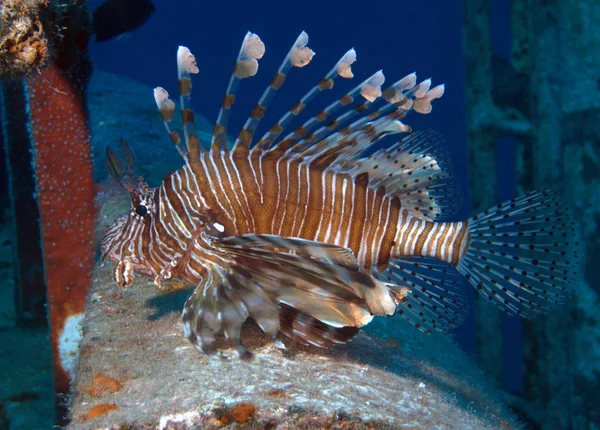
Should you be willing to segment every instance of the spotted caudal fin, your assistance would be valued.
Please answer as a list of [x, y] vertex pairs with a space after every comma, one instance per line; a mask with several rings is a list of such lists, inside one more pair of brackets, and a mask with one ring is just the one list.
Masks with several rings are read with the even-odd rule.
[[551, 310], [554, 305], [564, 302], [578, 279], [577, 266], [577, 245], [575, 235], [575, 223], [567, 206], [555, 191], [536, 191], [503, 203], [469, 219], [469, 246], [456, 268], [481, 294], [508, 314], [528, 317]]

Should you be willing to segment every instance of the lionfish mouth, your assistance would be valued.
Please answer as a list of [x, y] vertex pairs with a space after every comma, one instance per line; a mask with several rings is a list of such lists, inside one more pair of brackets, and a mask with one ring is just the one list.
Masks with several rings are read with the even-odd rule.
[[126, 223], [129, 217], [127, 214], [125, 214], [118, 217], [107, 229], [104, 234], [101, 244], [101, 259], [103, 262], [106, 258], [110, 261], [117, 262], [118, 258], [115, 256], [113, 254], [115, 248], [119, 243], [119, 238], [124, 226]]

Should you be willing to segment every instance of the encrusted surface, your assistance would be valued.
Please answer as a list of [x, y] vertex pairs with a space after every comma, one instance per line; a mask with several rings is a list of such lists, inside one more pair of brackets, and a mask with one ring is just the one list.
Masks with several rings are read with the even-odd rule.
[[49, 57], [48, 36], [45, 31], [43, 20], [40, 14], [48, 6], [47, 2], [39, 0], [7, 0], [0, 3], [0, 78], [19, 78], [25, 75], [38, 71], [44, 67]]
[[[160, 292], [146, 279], [137, 278], [130, 289], [120, 291], [111, 278], [112, 263], [96, 268], [92, 292], [86, 312], [79, 370], [71, 405], [72, 421], [70, 429], [100, 428], [127, 425], [137, 428], [191, 428], [199, 424], [220, 426], [247, 423], [261, 428], [267, 425], [277, 428], [321, 428], [327, 425], [366, 428], [370, 425], [381, 428], [515, 428], [515, 421], [502, 405], [500, 395], [448, 337], [440, 334], [425, 336], [398, 319], [378, 319], [369, 328], [374, 335], [361, 334], [353, 342], [331, 351], [305, 349], [284, 353], [270, 344], [253, 324], [246, 324], [243, 340], [256, 354], [250, 362], [241, 361], [225, 348], [225, 358], [209, 358], [196, 351], [181, 334], [180, 311], [190, 291], [173, 283], [170, 291]], [[119, 206], [110, 193], [103, 193], [109, 207]]]

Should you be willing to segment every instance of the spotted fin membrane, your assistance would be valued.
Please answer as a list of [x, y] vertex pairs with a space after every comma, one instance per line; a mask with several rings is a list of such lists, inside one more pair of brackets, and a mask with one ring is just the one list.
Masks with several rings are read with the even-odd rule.
[[509, 314], [530, 318], [536, 314], [548, 312], [557, 304], [563, 303], [569, 296], [571, 286], [579, 280], [575, 222], [570, 213], [569, 208], [561, 199], [559, 194], [551, 190], [533, 192], [503, 203], [469, 219], [470, 245], [456, 269], [485, 297]]

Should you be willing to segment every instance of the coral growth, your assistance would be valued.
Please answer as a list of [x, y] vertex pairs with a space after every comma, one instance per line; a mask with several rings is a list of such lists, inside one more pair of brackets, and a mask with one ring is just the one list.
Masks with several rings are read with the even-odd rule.
[[116, 393], [121, 390], [122, 386], [120, 382], [114, 378], [100, 374], [96, 374], [92, 382], [92, 385], [88, 391], [88, 394], [92, 397], [102, 397], [108, 394]]
[[47, 0], [8, 0], [0, 2], [0, 78], [18, 79], [38, 74], [51, 60], [64, 71], [78, 61], [79, 53], [87, 50], [87, 45], [92, 30], [87, 8], [87, 2], [76, 0], [58, 2]]
[[52, 37], [47, 34], [43, 25], [42, 12], [49, 7], [49, 2], [45, 0], [7, 0], [0, 4], [0, 78], [8, 77], [17, 78], [39, 70], [45, 66], [50, 56], [49, 41]]
[[39, 76], [28, 80], [27, 87], [30, 115], [30, 130], [35, 149], [34, 156], [44, 255], [44, 262], [48, 294], [51, 335], [54, 351], [56, 387], [59, 392], [68, 392], [72, 372], [64, 358], [76, 353], [77, 345], [62, 340], [76, 338], [77, 327], [72, 327], [73, 333], [67, 333], [68, 320], [82, 313], [91, 279], [91, 271], [95, 254], [94, 234], [96, 213], [93, 202], [95, 190], [93, 180], [86, 112], [84, 87], [77, 84], [78, 79], [51, 63]]
[[107, 414], [112, 411], [120, 409], [118, 407], [114, 405], [109, 403], [104, 403], [106, 404], [100, 404], [93, 407], [89, 410], [86, 416], [89, 420], [90, 419], [101, 417]]
[[255, 415], [256, 411], [256, 407], [252, 403], [248, 402], [241, 402], [243, 403], [236, 404], [226, 410], [219, 411], [217, 414], [219, 416], [219, 420], [221, 424], [228, 424], [234, 421], [240, 423], [245, 424]]

